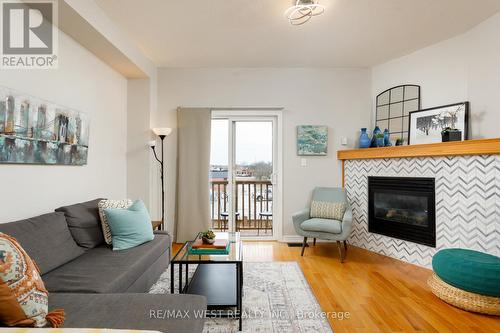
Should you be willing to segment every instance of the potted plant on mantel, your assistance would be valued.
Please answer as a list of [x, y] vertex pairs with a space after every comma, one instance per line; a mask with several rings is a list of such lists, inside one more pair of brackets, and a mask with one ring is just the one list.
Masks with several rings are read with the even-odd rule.
[[460, 107], [453, 111], [445, 111], [436, 116], [433, 120], [434, 123], [442, 127], [441, 135], [442, 137], [442, 142], [458, 141], [462, 141], [462, 130], [455, 128], [458, 117], [458, 115], [462, 108]]
[[460, 129], [455, 129], [448, 127], [447, 127], [443, 129], [441, 133], [442, 138], [442, 142], [459, 141], [463, 140], [462, 139], [462, 131], [458, 130]]
[[385, 146], [384, 141], [384, 133], [379, 133], [375, 134], [376, 143], [376, 147], [383, 147]]

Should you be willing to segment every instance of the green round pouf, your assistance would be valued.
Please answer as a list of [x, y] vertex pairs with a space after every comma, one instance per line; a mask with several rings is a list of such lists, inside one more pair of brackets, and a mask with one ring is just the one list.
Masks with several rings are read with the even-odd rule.
[[438, 252], [434, 255], [432, 262], [432, 266], [435, 273], [445, 282], [457, 288], [482, 295], [500, 297], [500, 258], [492, 255], [471, 250], [463, 249], [446, 249]]

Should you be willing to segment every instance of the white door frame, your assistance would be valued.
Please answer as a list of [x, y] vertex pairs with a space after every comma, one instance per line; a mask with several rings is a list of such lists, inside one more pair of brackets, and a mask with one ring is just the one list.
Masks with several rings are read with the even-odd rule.
[[[273, 187], [273, 236], [245, 237], [245, 240], [281, 240], [283, 231], [283, 166], [283, 124], [282, 119], [283, 117], [281, 108], [263, 109], [253, 109], [249, 108], [239, 109], [218, 109], [214, 108], [212, 111], [212, 119], [228, 119], [231, 123], [228, 134], [230, 139], [229, 142], [229, 153], [234, 151], [233, 121], [246, 121], [273, 120], [273, 132], [276, 136], [276, 140], [273, 140], [273, 175], [272, 179]], [[232, 184], [233, 178], [233, 163], [229, 163], [228, 178], [228, 183]], [[229, 199], [229, 204], [231, 208], [233, 204], [233, 193]], [[234, 222], [231, 219], [230, 223]]]

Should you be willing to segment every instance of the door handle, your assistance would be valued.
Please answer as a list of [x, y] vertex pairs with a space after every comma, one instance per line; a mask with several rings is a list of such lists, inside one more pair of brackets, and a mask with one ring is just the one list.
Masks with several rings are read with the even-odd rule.
[[271, 176], [271, 181], [272, 185], [276, 185], [277, 184], [277, 180], [278, 178], [276, 173], [273, 173]]

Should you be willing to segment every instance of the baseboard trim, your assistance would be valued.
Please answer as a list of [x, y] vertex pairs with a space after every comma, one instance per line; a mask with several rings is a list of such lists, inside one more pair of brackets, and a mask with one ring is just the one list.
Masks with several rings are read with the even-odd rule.
[[[281, 238], [280, 242], [287, 243], [302, 243], [304, 237], [297, 235], [286, 235]], [[333, 242], [328, 240], [323, 240], [317, 239], [317, 243], [322, 243]], [[312, 242], [313, 239], [309, 237], [308, 242]]]

